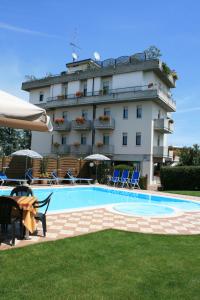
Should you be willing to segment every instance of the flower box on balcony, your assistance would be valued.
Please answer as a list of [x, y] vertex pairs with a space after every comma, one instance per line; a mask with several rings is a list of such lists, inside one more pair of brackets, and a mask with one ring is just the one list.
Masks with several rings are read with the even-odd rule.
[[62, 100], [66, 98], [65, 97], [64, 95], [58, 95], [57, 98], [58, 100]]
[[98, 147], [102, 147], [103, 145], [103, 143], [101, 142], [97, 142], [96, 145]]
[[77, 124], [84, 124], [85, 120], [85, 118], [83, 117], [77, 117], [76, 120], [75, 120]]
[[110, 116], [104, 115], [100, 116], [99, 117], [99, 121], [106, 122], [110, 121]]
[[64, 122], [64, 118], [56, 118], [54, 121], [57, 125], [65, 123]]
[[78, 142], [74, 142], [74, 144], [72, 144], [76, 147], [79, 147], [80, 145], [80, 143]]
[[57, 148], [61, 145], [60, 144], [56, 142], [52, 144], [54, 145], [53, 146], [56, 148]]
[[153, 83], [149, 83], [148, 86], [148, 88], [152, 88], [154, 84]]
[[83, 92], [79, 91], [76, 92], [76, 97], [82, 97], [83, 96]]

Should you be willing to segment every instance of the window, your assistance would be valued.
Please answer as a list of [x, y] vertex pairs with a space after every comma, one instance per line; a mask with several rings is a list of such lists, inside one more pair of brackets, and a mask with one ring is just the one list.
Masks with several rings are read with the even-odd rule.
[[68, 116], [68, 112], [66, 111], [65, 110], [62, 114], [65, 121], [67, 120]]
[[160, 119], [161, 115], [161, 111], [159, 109], [158, 114], [158, 119]]
[[87, 96], [87, 81], [83, 81], [82, 84], [82, 88], [83, 96]]
[[128, 137], [127, 133], [123, 133], [122, 136], [122, 144], [123, 146], [127, 146], [128, 142]]
[[87, 140], [86, 135], [82, 134], [81, 135], [81, 145], [86, 145], [87, 144]]
[[103, 81], [102, 85], [103, 95], [107, 95], [109, 92], [110, 83], [109, 80], [105, 80], [107, 81]]
[[157, 145], [159, 148], [160, 144], [160, 135], [158, 135], [157, 140]]
[[109, 135], [104, 135], [103, 138], [103, 144], [105, 145], [109, 145]]
[[86, 119], [87, 119], [88, 115], [88, 111], [86, 110], [82, 110], [82, 117]]
[[68, 84], [66, 83], [64, 84], [63, 85], [62, 89], [64, 97], [67, 98], [68, 92]]
[[61, 143], [62, 145], [66, 145], [67, 143], [67, 137], [66, 136], [62, 136]]
[[140, 105], [138, 106], [137, 107], [137, 118], [142, 118], [142, 106]]
[[111, 112], [110, 114], [110, 108], [104, 108], [104, 116], [110, 116]]
[[137, 132], [136, 135], [136, 145], [139, 146], [141, 145], [141, 133]]
[[41, 103], [44, 99], [44, 94], [41, 92], [40, 92], [39, 96], [39, 100]]
[[128, 119], [128, 107], [124, 107], [123, 110], [123, 119]]

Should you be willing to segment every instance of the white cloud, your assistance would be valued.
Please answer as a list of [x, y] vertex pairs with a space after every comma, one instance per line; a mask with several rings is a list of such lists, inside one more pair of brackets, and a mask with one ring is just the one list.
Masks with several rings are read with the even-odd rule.
[[28, 29], [15, 26], [13, 26], [13, 25], [2, 22], [0, 22], [0, 29], [7, 30], [20, 33], [24, 34], [33, 35], [41, 36], [51, 38], [55, 38], [62, 39], [62, 37], [61, 36], [45, 33], [38, 31], [36, 31]]

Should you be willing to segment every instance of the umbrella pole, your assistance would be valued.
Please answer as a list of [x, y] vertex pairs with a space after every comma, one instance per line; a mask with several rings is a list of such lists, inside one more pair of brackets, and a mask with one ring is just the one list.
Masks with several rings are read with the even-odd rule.
[[98, 184], [98, 180], [97, 171], [98, 165], [96, 160], [96, 177], [95, 184]]

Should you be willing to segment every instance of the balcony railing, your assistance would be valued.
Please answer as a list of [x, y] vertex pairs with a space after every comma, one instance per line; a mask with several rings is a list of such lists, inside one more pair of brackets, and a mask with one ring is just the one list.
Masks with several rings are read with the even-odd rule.
[[160, 146], [154, 146], [153, 149], [153, 155], [154, 157], [163, 158], [171, 158], [172, 160], [172, 157], [170, 157], [171, 153], [170, 151], [169, 153], [168, 147]]
[[60, 145], [56, 146], [52, 145], [51, 152], [54, 154], [68, 154], [70, 153], [70, 149], [69, 145]]
[[71, 128], [74, 130], [91, 130], [92, 124], [93, 123], [89, 120], [85, 120], [82, 122], [78, 122], [75, 120], [73, 120], [71, 124]]
[[44, 105], [47, 107], [58, 107], [64, 105], [84, 105], [93, 103], [112, 102], [118, 102], [142, 99], [149, 99], [147, 98], [161, 100], [163, 104], [165, 104], [172, 109], [169, 111], [174, 111], [176, 107], [176, 102], [172, 99], [172, 95], [161, 87], [156, 84], [151, 83], [150, 85], [134, 86], [124, 88], [110, 89], [107, 91], [100, 90], [91, 92], [87, 92], [85, 95], [82, 93], [78, 93], [79, 96], [77, 96], [77, 93], [73, 94], [66, 95], [66, 96], [62, 95], [62, 100], [60, 100], [61, 96], [51, 97], [47, 98], [47, 103]]
[[113, 155], [114, 153], [114, 145], [103, 145], [99, 146], [93, 146], [93, 153], [97, 153], [107, 155]]
[[109, 120], [105, 120], [97, 119], [94, 121], [94, 128], [97, 129], [107, 129], [114, 130], [115, 128], [115, 120], [111, 118]]
[[71, 145], [70, 148], [70, 154], [73, 155], [84, 156], [90, 154], [91, 154], [92, 150], [92, 146], [90, 145], [86, 145], [88, 144], [84, 145], [80, 144], [81, 145]]
[[53, 126], [54, 131], [70, 131], [70, 122], [68, 121], [64, 121], [64, 123], [55, 123], [54, 121]]
[[167, 119], [168, 118], [164, 119], [155, 119], [154, 122], [154, 129], [163, 133], [173, 133], [174, 129], [173, 121], [171, 119]]

